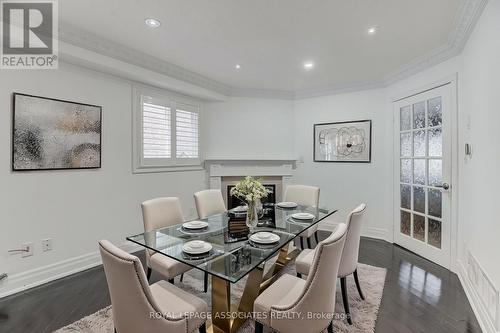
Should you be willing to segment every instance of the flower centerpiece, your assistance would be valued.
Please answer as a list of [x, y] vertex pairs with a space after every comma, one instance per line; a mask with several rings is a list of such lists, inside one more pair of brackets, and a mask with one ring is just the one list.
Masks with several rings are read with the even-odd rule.
[[248, 176], [239, 182], [231, 189], [230, 194], [242, 200], [246, 203], [248, 207], [246, 221], [247, 226], [251, 229], [257, 226], [259, 216], [258, 209], [262, 209], [261, 199], [267, 197], [269, 192], [262, 184], [259, 180], [250, 176]]

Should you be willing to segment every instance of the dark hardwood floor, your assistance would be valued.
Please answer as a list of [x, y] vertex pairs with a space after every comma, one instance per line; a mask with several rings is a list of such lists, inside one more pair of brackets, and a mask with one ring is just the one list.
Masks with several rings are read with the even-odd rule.
[[[364, 238], [361, 243], [360, 262], [386, 268], [387, 272], [385, 287], [376, 326], [376, 332], [384, 333], [393, 332], [406, 332], [445, 333], [449, 332], [470, 333], [479, 333], [481, 330], [458, 279], [455, 274], [397, 246], [382, 241]], [[105, 277], [101, 266], [88, 270], [6, 298], [0, 300], [0, 333], [35, 333], [50, 332], [75, 321], [110, 304]], [[160, 278], [153, 273], [152, 281], [156, 281]]]

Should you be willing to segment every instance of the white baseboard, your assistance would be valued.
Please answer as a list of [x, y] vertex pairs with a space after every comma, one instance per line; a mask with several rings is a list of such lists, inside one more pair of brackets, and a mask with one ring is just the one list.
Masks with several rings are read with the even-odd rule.
[[[391, 239], [390, 239], [388, 230], [383, 228], [369, 227], [365, 228], [363, 228], [362, 231], [361, 236], [371, 238], [383, 240], [392, 243]], [[320, 230], [332, 232], [338, 224], [339, 223], [320, 223], [318, 229]]]
[[[2, 298], [40, 285], [86, 270], [95, 267], [101, 264], [101, 260], [99, 251], [97, 251], [73, 258], [65, 260], [59, 262], [9, 276], [0, 283], [0, 298]], [[134, 243], [126, 242], [119, 247], [130, 253], [138, 251], [142, 248]]]
[[469, 277], [466, 269], [463, 263], [459, 259], [456, 266], [458, 267], [457, 274], [460, 281], [463, 287], [470, 304], [483, 332], [484, 333], [500, 333], [495, 327], [495, 323], [492, 321], [484, 304], [481, 300], [478, 291], [474, 288], [472, 283]]

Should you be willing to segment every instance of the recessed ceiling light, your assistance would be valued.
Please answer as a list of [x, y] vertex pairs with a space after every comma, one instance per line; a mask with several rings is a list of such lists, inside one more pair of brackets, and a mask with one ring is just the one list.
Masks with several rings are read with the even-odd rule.
[[371, 27], [369, 27], [367, 31], [368, 33], [368, 34], [372, 35], [376, 33], [378, 28], [375, 26]]
[[145, 24], [149, 27], [153, 28], [157, 28], [161, 26], [161, 22], [159, 20], [152, 18], [146, 18], [145, 20]]
[[314, 68], [314, 62], [308, 61], [309, 62], [305, 62], [303, 65], [304, 68], [309, 70], [310, 69]]
[[235, 67], [237, 69], [241, 69], [241, 65], [240, 64], [236, 64]]

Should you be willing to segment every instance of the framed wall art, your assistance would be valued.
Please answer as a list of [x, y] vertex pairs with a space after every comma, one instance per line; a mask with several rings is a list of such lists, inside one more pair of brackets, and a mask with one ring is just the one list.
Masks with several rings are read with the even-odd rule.
[[338, 122], [314, 124], [314, 145], [313, 150], [315, 162], [346, 162], [371, 163], [371, 120], [361, 120], [357, 121]]
[[12, 171], [52, 170], [73, 169], [92, 169], [101, 167], [101, 136], [102, 108], [98, 106], [24, 94], [13, 93], [12, 159]]

